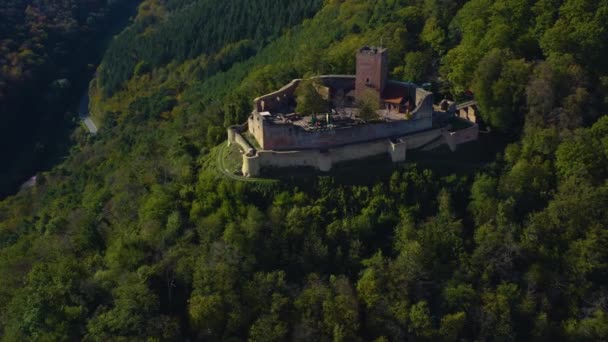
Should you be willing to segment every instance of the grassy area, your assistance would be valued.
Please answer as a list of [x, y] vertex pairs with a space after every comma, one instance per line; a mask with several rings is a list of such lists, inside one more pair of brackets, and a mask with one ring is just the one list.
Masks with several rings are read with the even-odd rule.
[[231, 173], [235, 174], [239, 174], [241, 170], [242, 166], [242, 152], [237, 144], [231, 144], [231, 146], [224, 148], [223, 161], [223, 165], [226, 170]]
[[280, 182], [275, 179], [265, 178], [251, 178], [242, 176], [240, 173], [242, 165], [242, 155], [238, 145], [234, 144], [227, 146], [227, 142], [224, 142], [212, 149], [208, 155], [204, 157], [202, 164], [206, 172], [211, 172], [221, 177], [240, 182], [245, 183], [261, 194], [271, 193], [276, 190], [279, 185], [280, 187]]

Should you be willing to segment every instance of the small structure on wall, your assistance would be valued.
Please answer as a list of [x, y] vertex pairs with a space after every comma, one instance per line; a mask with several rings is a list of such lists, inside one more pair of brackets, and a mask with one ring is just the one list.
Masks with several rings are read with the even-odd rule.
[[[466, 118], [472, 128], [467, 130], [466, 139], [458, 139], [458, 132], [434, 125], [433, 94], [411, 83], [388, 80], [388, 52], [386, 48], [365, 46], [359, 50], [356, 56], [356, 75], [326, 75], [314, 77], [318, 95], [328, 102], [327, 111], [320, 113], [298, 113], [296, 91], [304, 80], [296, 79], [277, 91], [255, 99], [253, 110], [245, 125], [229, 127], [229, 143], [238, 143], [243, 153], [243, 175], [256, 177], [264, 167], [310, 166], [327, 172], [334, 163], [364, 158], [387, 152], [394, 162], [404, 161], [407, 149], [419, 148], [442, 139], [452, 148], [456, 148], [453, 142], [463, 143], [477, 138], [478, 127]], [[369, 115], [370, 108], [376, 115]]]
[[474, 123], [477, 123], [477, 119], [478, 109], [477, 102], [473, 100], [465, 102], [464, 102], [456, 106], [457, 115], [461, 118], [470, 121]]

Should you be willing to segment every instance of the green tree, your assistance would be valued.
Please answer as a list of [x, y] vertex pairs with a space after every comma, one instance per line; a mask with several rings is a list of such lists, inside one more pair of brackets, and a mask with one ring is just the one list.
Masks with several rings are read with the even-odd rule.
[[357, 298], [348, 279], [344, 277], [338, 277], [332, 276], [330, 279], [330, 284], [333, 292], [332, 296], [324, 301], [322, 305], [323, 311], [323, 322], [325, 331], [328, 336], [332, 336], [334, 341], [354, 341], [358, 340], [359, 318], [359, 311]]
[[[439, 20], [435, 17], [431, 17], [426, 20], [423, 30], [421, 33], [420, 37], [423, 42], [430, 45], [433, 50], [436, 54], [441, 55], [445, 52], [445, 46], [446, 34], [443, 28], [439, 24]], [[407, 63], [407, 55], [406, 57], [406, 65]]]
[[[514, 317], [516, 313], [516, 306], [518, 303], [518, 294], [519, 290], [516, 284], [508, 283], [503, 283], [497, 287], [495, 291], [487, 292], [483, 294], [482, 328], [481, 335], [486, 338], [491, 338], [497, 341], [512, 341], [517, 340], [518, 332], [514, 324]], [[521, 331], [522, 335], [526, 332]]]
[[377, 112], [380, 108], [380, 100], [376, 91], [371, 89], [365, 89], [361, 95], [357, 100], [357, 104], [356, 105], [358, 110], [357, 117], [367, 122], [376, 120], [380, 117]]
[[305, 114], [324, 113], [328, 111], [328, 103], [319, 92], [319, 88], [323, 86], [318, 79], [309, 79], [301, 81], [296, 90], [296, 101], [297, 105], [296, 110], [299, 113]]
[[604, 179], [608, 171], [608, 162], [600, 141], [589, 135], [587, 130], [580, 130], [575, 133], [573, 137], [561, 143], [556, 152], [556, 161], [555, 163], [559, 176], [563, 178], [572, 177], [593, 182], [597, 182]]
[[542, 127], [547, 124], [552, 120], [552, 116], [556, 100], [556, 75], [549, 63], [543, 62], [535, 66], [533, 74], [526, 89], [527, 103], [528, 111], [526, 115], [526, 124]]
[[83, 292], [82, 282], [85, 270], [70, 256], [59, 261], [51, 263], [40, 262], [34, 266], [25, 279], [25, 286], [17, 292], [7, 307], [10, 313], [8, 322], [3, 322], [4, 338], [8, 340], [65, 340], [78, 337], [85, 324], [85, 320], [88, 314], [88, 301], [93, 293]]
[[416, 83], [420, 83], [424, 81], [428, 74], [428, 71], [430, 66], [431, 58], [430, 54], [424, 51], [419, 51], [415, 52], [411, 52], [407, 53], [405, 59], [401, 77], [406, 80], [412, 82]]
[[608, 333], [608, 317], [604, 311], [598, 309], [589, 317], [579, 320], [570, 320], [565, 323], [565, 328], [567, 335], [571, 340], [582, 341], [594, 341], [603, 339]]
[[471, 87], [480, 106], [483, 119], [496, 128], [505, 131], [514, 129], [522, 124], [526, 84], [528, 83], [530, 68], [529, 64], [523, 59], [512, 59], [511, 51], [494, 49], [484, 56], [477, 68]]
[[457, 313], [445, 315], [441, 320], [439, 332], [443, 340], [448, 341], [452, 341], [457, 340], [461, 332], [465, 325], [466, 321], [466, 314], [463, 312], [457, 312]]
[[146, 285], [138, 281], [134, 281], [119, 286], [113, 291], [114, 303], [111, 308], [105, 308], [87, 323], [87, 338], [97, 341], [120, 338], [139, 338], [143, 337], [169, 339], [179, 337], [177, 322], [170, 318], [162, 315], [158, 315], [158, 298], [149, 289]]
[[250, 341], [283, 341], [286, 339], [288, 332], [288, 324], [284, 320], [287, 314], [286, 307], [289, 301], [286, 297], [276, 294], [272, 294], [272, 301], [270, 313], [261, 315], [253, 324], [250, 329], [249, 338]]
[[294, 301], [294, 305], [299, 317], [297, 323], [301, 328], [295, 331], [295, 338], [302, 341], [309, 340], [323, 340], [323, 303], [328, 300], [332, 295], [330, 288], [315, 274], [311, 274], [308, 278], [307, 282], [304, 288]]
[[481, 225], [488, 222], [494, 218], [496, 214], [498, 203], [496, 187], [497, 189], [497, 180], [486, 174], [482, 174], [477, 176], [471, 188], [471, 198], [469, 204], [469, 209], [472, 213], [477, 225]]
[[433, 328], [428, 305], [426, 301], [422, 301], [412, 305], [410, 311], [409, 320], [410, 322], [409, 329], [411, 333], [420, 338], [429, 339], [433, 337], [435, 333]]

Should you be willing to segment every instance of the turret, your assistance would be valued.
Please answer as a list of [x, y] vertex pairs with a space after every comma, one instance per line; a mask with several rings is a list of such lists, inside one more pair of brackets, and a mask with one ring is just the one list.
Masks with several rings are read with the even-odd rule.
[[355, 95], [358, 100], [365, 93], [366, 89], [371, 89], [376, 92], [379, 99], [387, 83], [388, 65], [388, 54], [386, 48], [378, 47], [373, 47], [363, 46], [358, 52], [356, 58], [356, 72]]

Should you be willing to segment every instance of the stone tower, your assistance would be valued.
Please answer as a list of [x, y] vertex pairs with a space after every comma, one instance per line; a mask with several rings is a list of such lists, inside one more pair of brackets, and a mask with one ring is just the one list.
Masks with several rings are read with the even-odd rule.
[[365, 89], [373, 89], [377, 94], [379, 99], [385, 87], [387, 79], [388, 58], [387, 49], [380, 47], [372, 47], [364, 46], [358, 51], [356, 59], [356, 73], [355, 94], [356, 98], [360, 98], [365, 93]]

